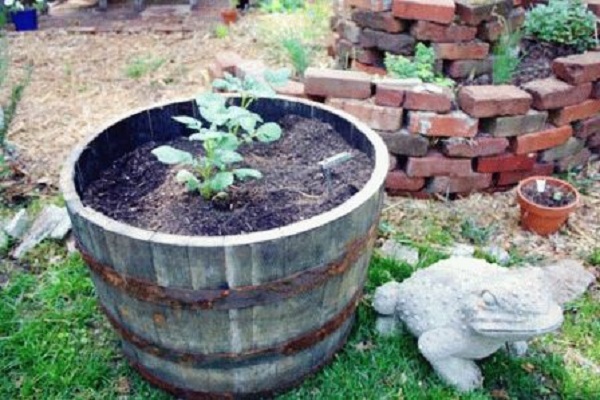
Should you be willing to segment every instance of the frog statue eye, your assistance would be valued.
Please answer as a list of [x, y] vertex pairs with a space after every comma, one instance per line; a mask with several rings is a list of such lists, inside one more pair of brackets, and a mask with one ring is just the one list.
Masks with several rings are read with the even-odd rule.
[[493, 307], [498, 305], [496, 297], [490, 291], [486, 290], [484, 290], [481, 294], [481, 298], [482, 298], [486, 306]]

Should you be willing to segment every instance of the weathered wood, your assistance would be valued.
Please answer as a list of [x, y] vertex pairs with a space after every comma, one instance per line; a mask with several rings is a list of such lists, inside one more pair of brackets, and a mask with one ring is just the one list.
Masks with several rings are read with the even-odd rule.
[[144, 377], [181, 397], [204, 396], [234, 398], [272, 394], [293, 385], [322, 366], [344, 342], [352, 324], [352, 315], [365, 281], [368, 262], [375, 237], [387, 165], [387, 150], [379, 137], [355, 119], [341, 112], [303, 100], [260, 99], [252, 106], [267, 121], [276, 121], [284, 114], [296, 114], [318, 118], [331, 124], [349, 143], [371, 155], [375, 161], [375, 169], [367, 185], [345, 203], [321, 215], [277, 229], [241, 235], [217, 237], [193, 237], [146, 231], [110, 219], [82, 205], [79, 195], [96, 176], [101, 168], [126, 152], [151, 140], [160, 141], [191, 133], [184, 126], [170, 119], [175, 115], [198, 115], [190, 100], [140, 111], [112, 124], [99, 134], [92, 136], [73, 153], [61, 179], [64, 195], [81, 251], [92, 272], [92, 278], [102, 306], [111, 322], [123, 338], [123, 351]]

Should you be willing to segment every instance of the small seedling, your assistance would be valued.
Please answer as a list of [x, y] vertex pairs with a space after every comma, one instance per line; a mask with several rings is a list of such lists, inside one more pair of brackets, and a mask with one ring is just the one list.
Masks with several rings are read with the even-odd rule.
[[229, 34], [229, 29], [226, 25], [222, 24], [218, 24], [214, 29], [214, 33], [216, 38], [221, 39], [226, 38]]
[[204, 156], [195, 157], [190, 153], [165, 145], [155, 148], [152, 152], [160, 162], [171, 165], [181, 165], [190, 166], [193, 170], [181, 169], [176, 176], [177, 181], [185, 184], [188, 190], [200, 192], [204, 199], [211, 200], [216, 194], [225, 193], [235, 180], [258, 179], [262, 177], [260, 171], [250, 168], [236, 168], [234, 165], [243, 161], [243, 157], [237, 150], [241, 144], [254, 142], [255, 140], [266, 143], [278, 140], [281, 136], [282, 131], [280, 126], [273, 122], [264, 123], [258, 114], [251, 112], [248, 108], [256, 97], [272, 97], [275, 93], [268, 83], [279, 84], [290, 75], [288, 70], [265, 73], [265, 81], [260, 81], [250, 78], [244, 80], [228, 75], [224, 79], [213, 81], [213, 87], [242, 94], [241, 106], [229, 105], [225, 97], [216, 93], [206, 93], [199, 96], [196, 101], [200, 114], [207, 124], [197, 119], [187, 116], [175, 116], [175, 120], [196, 131], [188, 139], [203, 141]]
[[435, 50], [420, 43], [416, 45], [415, 55], [412, 61], [405, 57], [400, 55], [395, 55], [388, 53], [385, 54], [384, 64], [387, 72], [392, 76], [398, 78], [419, 78], [424, 82], [437, 84], [442, 86], [453, 87], [456, 83], [451, 79], [435, 73], [434, 67], [435, 61]]

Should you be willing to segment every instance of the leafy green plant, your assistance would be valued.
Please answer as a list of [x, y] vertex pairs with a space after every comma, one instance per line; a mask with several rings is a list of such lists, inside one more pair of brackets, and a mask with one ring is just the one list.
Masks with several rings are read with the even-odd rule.
[[483, 226], [478, 224], [471, 219], [467, 219], [460, 225], [461, 231], [461, 235], [472, 243], [476, 245], [483, 245], [487, 243], [495, 230], [495, 226]]
[[259, 179], [263, 176], [260, 171], [250, 168], [238, 168], [234, 165], [243, 161], [243, 156], [237, 151], [242, 143], [251, 143], [256, 140], [266, 143], [278, 140], [281, 135], [281, 126], [272, 122], [264, 123], [261, 117], [248, 109], [256, 97], [272, 97], [276, 93], [269, 84], [282, 84], [289, 77], [289, 70], [283, 70], [266, 73], [264, 82], [248, 77], [243, 80], [226, 74], [224, 79], [218, 79], [213, 82], [213, 88], [241, 94], [240, 106], [229, 105], [225, 97], [216, 93], [205, 93], [196, 99], [200, 114], [208, 125], [197, 119], [187, 116], [178, 116], [173, 119], [196, 131], [188, 139], [202, 141], [204, 152], [202, 156], [195, 157], [190, 153], [165, 145], [156, 148], [151, 152], [163, 163], [190, 166], [192, 170], [182, 169], [176, 175], [177, 181], [185, 184], [189, 191], [198, 191], [207, 200], [213, 199], [214, 195], [226, 192], [236, 179], [241, 180], [252, 178]]
[[562, 45], [574, 46], [579, 51], [584, 51], [593, 47], [597, 44], [597, 36], [595, 28], [596, 24], [596, 16], [579, 0], [550, 0], [547, 5], [543, 4], [538, 5], [530, 10], [527, 14], [524, 26], [525, 33], [541, 41]]
[[600, 247], [595, 247], [592, 251], [588, 257], [588, 261], [591, 265], [596, 266], [600, 266]]
[[163, 65], [167, 61], [163, 58], [159, 58], [150, 56], [146, 56], [144, 57], [137, 57], [132, 60], [126, 67], [125, 73], [127, 77], [134, 79], [138, 79], [143, 76], [155, 71]]
[[264, 12], [269, 13], [282, 13], [293, 12], [302, 9], [304, 6], [304, 0], [261, 0], [259, 4], [260, 9]]
[[281, 43], [282, 47], [284, 48], [290, 61], [294, 68], [295, 72], [298, 76], [303, 76], [305, 71], [309, 66], [311, 62], [312, 54], [309, 48], [303, 44], [299, 38], [295, 36], [288, 36], [283, 39]]
[[392, 76], [398, 78], [419, 78], [424, 82], [435, 83], [444, 86], [453, 87], [455, 83], [452, 79], [445, 77], [440, 74], [436, 74], [434, 66], [435, 62], [435, 52], [432, 48], [428, 47], [422, 43], [418, 43], [415, 50], [415, 55], [412, 61], [406, 57], [399, 55], [394, 55], [390, 53], [385, 53], [384, 64], [388, 73]]
[[501, 35], [493, 50], [493, 62], [492, 79], [495, 84], [502, 84], [511, 82], [514, 75], [520, 63], [519, 50], [519, 46], [522, 36], [521, 30], [517, 29], [512, 29], [508, 22], [505, 18], [500, 17], [504, 32]]
[[226, 25], [222, 24], [218, 24], [214, 29], [214, 34], [216, 38], [221, 39], [226, 38], [229, 34], [229, 29]]

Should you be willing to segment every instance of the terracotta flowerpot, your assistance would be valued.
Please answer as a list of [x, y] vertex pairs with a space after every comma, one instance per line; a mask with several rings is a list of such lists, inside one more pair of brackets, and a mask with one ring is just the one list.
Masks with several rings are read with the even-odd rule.
[[[566, 182], [555, 178], [543, 176], [534, 176], [525, 179], [520, 182], [517, 189], [517, 200], [521, 208], [521, 223], [524, 228], [532, 231], [541, 235], [548, 235], [557, 231], [566, 221], [570, 213], [576, 208], [580, 201], [580, 197], [578, 192], [573, 186]], [[574, 200], [566, 205], [558, 207], [551, 207], [538, 204], [525, 197], [523, 193], [523, 189], [537, 180], [545, 180], [547, 185], [558, 186], [573, 194]]]
[[221, 15], [223, 22], [227, 25], [229, 25], [236, 22], [238, 18], [238, 13], [237, 9], [233, 8], [231, 9], [225, 9], [221, 11]]

